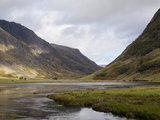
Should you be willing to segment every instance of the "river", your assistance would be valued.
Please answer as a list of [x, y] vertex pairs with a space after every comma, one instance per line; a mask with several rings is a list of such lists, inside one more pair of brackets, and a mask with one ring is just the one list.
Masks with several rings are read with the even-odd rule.
[[0, 119], [3, 120], [16, 120], [14, 119], [21, 120], [129, 120], [129, 119], [116, 116], [110, 113], [97, 112], [93, 110], [90, 108], [69, 108], [59, 104], [50, 99], [47, 98], [47, 95], [59, 92], [72, 91], [80, 90], [93, 89], [109, 89], [134, 86], [141, 85], [145, 85], [158, 84], [156, 83], [124, 83], [104, 82], [86, 82], [81, 83], [11, 83], [13, 84], [6, 83], [0, 84]]

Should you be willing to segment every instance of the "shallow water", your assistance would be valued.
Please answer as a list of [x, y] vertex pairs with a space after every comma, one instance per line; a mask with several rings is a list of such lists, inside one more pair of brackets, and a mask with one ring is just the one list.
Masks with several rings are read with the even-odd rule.
[[54, 82], [52, 83], [0, 83], [0, 85], [24, 85], [28, 86], [29, 85], [33, 86], [36, 85], [34, 86], [39, 85], [149, 85], [160, 84], [160, 83], [156, 82], [83, 82], [69, 83], [61, 82], [63, 83]]
[[97, 112], [89, 108], [68, 108], [61, 105], [46, 97], [49, 94], [58, 92], [71, 91], [89, 89], [105, 89], [109, 88], [109, 85], [117, 85], [121, 86], [130, 85], [148, 85], [148, 83], [18, 83], [14, 84], [0, 84], [0, 87], [4, 87], [3, 88], [7, 87], [7, 89], [2, 90], [0, 93], [0, 119], [3, 120], [7, 119], [12, 120], [10, 119], [27, 120], [128, 120], [128, 119], [115, 116], [110, 113]]

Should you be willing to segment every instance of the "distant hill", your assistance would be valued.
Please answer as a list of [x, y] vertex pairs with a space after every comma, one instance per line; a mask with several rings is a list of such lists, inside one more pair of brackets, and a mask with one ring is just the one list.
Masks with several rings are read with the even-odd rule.
[[105, 68], [106, 65], [100, 64], [102, 65], [98, 65], [101, 66], [103, 68]]
[[21, 25], [14, 22], [9, 22], [4, 20], [0, 20], [0, 76], [16, 77], [18, 76], [33, 77], [31, 78], [38, 77], [52, 78], [56, 77], [63, 78], [67, 78], [80, 77], [91, 73], [96, 71], [100, 69], [100, 68], [97, 64], [90, 60], [86, 57], [77, 49], [70, 48], [68, 47], [51, 44], [47, 42], [39, 37], [31, 30]]
[[87, 77], [85, 78], [96, 79], [94, 80], [100, 79], [105, 80], [103, 79], [112, 80], [129, 80], [134, 81], [141, 80], [145, 80], [160, 81], [160, 9], [159, 9], [154, 16], [151, 21], [143, 32], [133, 43], [129, 45], [119, 57], [110, 64], [108, 65], [103, 69], [90, 75]]

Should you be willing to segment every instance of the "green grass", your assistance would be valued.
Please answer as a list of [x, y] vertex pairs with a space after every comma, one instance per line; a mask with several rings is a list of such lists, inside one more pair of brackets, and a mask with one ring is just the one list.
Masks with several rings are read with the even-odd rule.
[[[113, 82], [112, 80], [100, 80], [86, 79], [72, 79], [74, 78], [70, 79], [60, 79], [56, 80], [44, 78], [27, 78], [26, 80], [22, 79], [20, 79], [12, 77], [0, 77], [0, 83], [33, 83], [48, 82], [54, 82], [52, 83], [61, 82], [67, 82], [69, 83], [73, 82], [71, 83], [75, 82], [73, 83], [78, 82]], [[121, 82], [123, 81], [121, 80], [114, 80], [114, 82]]]
[[24, 116], [17, 115], [16, 113], [11, 113], [7, 114], [3, 113], [0, 112], [0, 119], [7, 120], [11, 120], [24, 118]]
[[144, 120], [159, 120], [160, 118], [160, 87], [158, 86], [146, 86], [148, 87], [143, 87], [129, 88], [121, 89], [93, 90], [78, 91], [72, 92], [63, 93], [59, 93], [48, 96], [50, 98], [66, 106], [86, 107], [92, 107], [94, 110], [106, 112], [112, 112], [112, 113], [120, 116], [124, 116], [130, 118], [136, 118]]
[[118, 57], [111, 63], [101, 70], [92, 74], [87, 77], [84, 77], [84, 79], [91, 79], [100, 80], [98, 79], [105, 80], [119, 80], [132, 81], [136, 80], [136, 81], [140, 80], [151, 81], [160, 81], [160, 75], [157, 73], [160, 73], [160, 29], [159, 31], [160, 23], [160, 8], [157, 13], [154, 16], [151, 21], [147, 26], [141, 35], [127, 47], [119, 57]]

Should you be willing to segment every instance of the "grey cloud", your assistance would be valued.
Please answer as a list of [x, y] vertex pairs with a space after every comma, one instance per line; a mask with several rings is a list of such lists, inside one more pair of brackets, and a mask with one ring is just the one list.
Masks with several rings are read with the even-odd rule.
[[126, 47], [129, 44], [136, 38], [138, 37], [152, 17], [153, 15], [158, 9], [160, 5], [160, 0], [26, 0], [0, 0], [0, 19], [5, 19], [10, 21], [14, 21], [22, 24], [32, 29], [39, 35], [47, 41], [55, 43], [69, 46], [73, 47], [78, 48], [87, 56], [96, 62], [101, 64], [105, 64], [110, 62], [116, 58]]
[[145, 12], [143, 13], [147, 14], [146, 12], [158, 9], [160, 2], [159, 0], [83, 0], [79, 1], [73, 0], [61, 0], [59, 1], [53, 0], [46, 3], [46, 4], [48, 3], [48, 6], [51, 6], [47, 9], [55, 10], [62, 13], [64, 18], [63, 21], [59, 21], [59, 22], [64, 23], [64, 22], [69, 23], [77, 23], [79, 24], [86, 23], [106, 21], [108, 19], [112, 19], [112, 17], [119, 15], [126, 15], [130, 14], [133, 15], [135, 14]]

